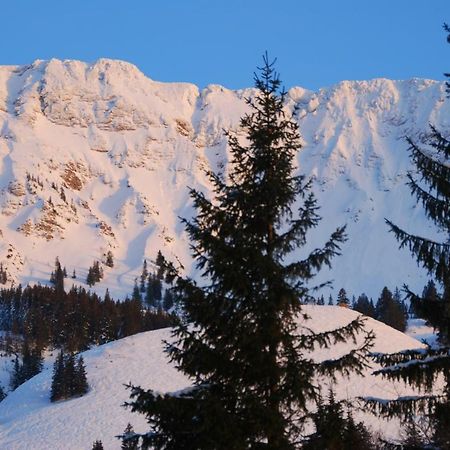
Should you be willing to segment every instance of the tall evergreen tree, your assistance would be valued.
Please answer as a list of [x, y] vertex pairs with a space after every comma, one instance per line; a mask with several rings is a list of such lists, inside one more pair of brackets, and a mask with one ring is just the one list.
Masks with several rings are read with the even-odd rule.
[[71, 353], [66, 354], [64, 360], [64, 382], [66, 387], [67, 393], [67, 397], [70, 398], [76, 395], [76, 365], [75, 354]]
[[144, 259], [142, 271], [140, 278], [140, 290], [141, 292], [145, 292], [146, 288], [146, 281], [149, 274], [148, 272], [147, 263], [146, 259]]
[[162, 283], [156, 274], [150, 274], [148, 277], [145, 300], [147, 304], [155, 308], [161, 308], [162, 298]]
[[2, 386], [0, 384], [0, 402], [6, 398], [6, 394]]
[[[428, 320], [438, 331], [441, 347], [431, 349], [426, 352], [405, 352], [389, 355], [379, 355], [377, 359], [385, 367], [378, 372], [387, 378], [402, 379], [419, 388], [429, 391], [438, 375], [442, 375], [445, 381], [445, 391], [440, 397], [427, 392], [417, 398], [401, 399], [380, 402], [372, 401], [376, 408], [387, 414], [398, 414], [408, 417], [420, 412], [431, 415], [434, 428], [433, 444], [439, 448], [450, 448], [450, 316], [450, 247], [448, 239], [450, 232], [450, 138], [431, 125], [426, 141], [422, 144], [411, 138], [407, 138], [411, 157], [418, 175], [408, 174], [410, 188], [412, 193], [422, 205], [428, 218], [438, 227], [447, 234], [447, 238], [441, 242], [414, 234], [404, 230], [389, 220], [386, 222], [402, 247], [408, 248], [419, 265], [423, 266], [442, 288], [442, 294], [438, 295], [434, 292], [431, 300], [419, 296], [405, 287], [414, 309], [418, 315]], [[450, 27], [443, 25], [448, 34], [447, 40], [450, 44]], [[450, 95], [450, 86], [447, 81], [447, 91]]]
[[65, 291], [64, 290], [64, 279], [65, 269], [63, 270], [60, 263], [58, 256], [55, 261], [55, 269], [50, 278], [50, 280], [55, 286], [55, 288], [58, 294]]
[[158, 268], [157, 272], [157, 276], [159, 280], [162, 280], [164, 275], [164, 262], [165, 260], [160, 250], [158, 250], [157, 255], [155, 262], [155, 263]]
[[67, 390], [65, 380], [65, 372], [64, 355], [61, 350], [55, 361], [53, 368], [53, 372], [51, 388], [50, 400], [53, 402], [63, 398], [67, 398]]
[[83, 358], [81, 354], [76, 360], [76, 364], [74, 373], [73, 388], [73, 396], [81, 396], [88, 392], [89, 386], [87, 380], [86, 370]]
[[154, 300], [157, 306], [160, 306], [162, 298], [162, 284], [160, 278], [158, 278], [157, 274], [154, 274], [150, 276], [152, 277], [153, 296]]
[[135, 300], [142, 301], [142, 297], [140, 288], [139, 288], [137, 283], [137, 279], [135, 279], [132, 295], [132, 299]]
[[[246, 140], [240, 140], [236, 134], [227, 133], [232, 156], [228, 178], [209, 172], [215, 198], [211, 201], [195, 189], [190, 192], [197, 214], [193, 221], [184, 221], [192, 243], [192, 251], [203, 277], [203, 284], [182, 277], [169, 264], [167, 276], [176, 280], [177, 300], [183, 314], [173, 330], [174, 343], [167, 346], [167, 353], [182, 371], [194, 380], [193, 387], [181, 393], [161, 395], [132, 386], [130, 408], [146, 415], [152, 430], [142, 436], [144, 448], [168, 449], [294, 449], [301, 430], [301, 423], [310, 402], [317, 398], [319, 387], [314, 377], [347, 370], [361, 370], [365, 365], [364, 355], [370, 344], [369, 338], [358, 348], [341, 358], [321, 364], [313, 362], [306, 353], [317, 345], [327, 347], [338, 341], [349, 339], [364, 328], [360, 317], [340, 329], [320, 334], [298, 335], [297, 317], [311, 297], [309, 283], [323, 266], [330, 266], [332, 258], [339, 253], [339, 246], [345, 239], [344, 227], [336, 229], [324, 246], [315, 250], [300, 261], [286, 262], [291, 252], [306, 245], [308, 231], [319, 224], [318, 207], [311, 190], [311, 182], [300, 176], [293, 176], [294, 161], [301, 146], [298, 125], [284, 110], [286, 92], [280, 90], [280, 81], [266, 55], [260, 75], [255, 77], [257, 95], [247, 100], [251, 112], [240, 119]], [[292, 208], [297, 199], [301, 201], [298, 217], [294, 218]]]

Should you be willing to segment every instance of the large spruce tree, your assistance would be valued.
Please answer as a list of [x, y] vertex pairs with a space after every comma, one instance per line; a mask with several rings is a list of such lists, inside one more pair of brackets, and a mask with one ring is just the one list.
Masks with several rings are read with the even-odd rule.
[[[319, 388], [315, 375], [361, 370], [365, 365], [364, 357], [370, 338], [349, 354], [321, 364], [313, 361], [308, 353], [316, 346], [326, 347], [352, 338], [363, 329], [363, 321], [359, 318], [336, 330], [319, 334], [299, 332], [298, 320], [302, 313], [301, 305], [312, 299], [308, 285], [322, 266], [329, 266], [345, 238], [344, 226], [337, 229], [323, 245], [308, 254], [302, 249], [307, 241], [307, 232], [319, 224], [318, 207], [311, 190], [311, 182], [304, 177], [294, 175], [295, 158], [301, 146], [298, 125], [284, 107], [286, 93], [280, 89], [281, 83], [266, 55], [259, 75], [255, 75], [256, 94], [246, 100], [250, 110], [240, 121], [242, 134], [227, 133], [231, 155], [228, 176], [209, 172], [214, 194], [212, 201], [196, 189], [190, 191], [197, 214], [193, 220], [184, 222], [192, 243], [192, 252], [202, 276], [202, 283], [181, 276], [169, 265], [169, 278], [174, 278], [181, 316], [173, 331], [174, 342], [167, 345], [167, 352], [176, 366], [193, 380], [193, 387], [182, 392], [163, 395], [131, 386], [131, 409], [146, 415], [152, 430], [142, 437], [142, 447], [160, 449], [293, 449], [299, 447], [300, 433], [307, 409], [318, 396]], [[292, 210], [298, 200], [300, 205], [295, 218]], [[294, 251], [303, 258], [297, 261], [291, 257]]]
[[[416, 413], [421, 412], [429, 416], [434, 427], [434, 434], [431, 438], [437, 448], [450, 448], [450, 268], [450, 136], [441, 133], [435, 126], [431, 126], [425, 142], [420, 143], [411, 138], [407, 139], [411, 158], [418, 174], [408, 173], [409, 183], [412, 193], [423, 206], [427, 216], [445, 235], [444, 239], [440, 242], [406, 231], [387, 219], [388, 224], [401, 246], [409, 249], [419, 265], [423, 266], [435, 279], [442, 288], [440, 296], [435, 290], [433, 296], [425, 295], [420, 297], [405, 287], [411, 301], [415, 313], [425, 318], [438, 331], [440, 344], [437, 348], [431, 348], [427, 351], [410, 351], [389, 355], [378, 355], [376, 359], [385, 367], [378, 372], [387, 378], [401, 379], [418, 388], [424, 389], [424, 395], [388, 401], [371, 400], [377, 409], [389, 415], [397, 414], [412, 419]], [[439, 375], [443, 376], [445, 387], [443, 394], [438, 396], [430, 393]], [[450, 28], [445, 24], [444, 29], [449, 33], [447, 40], [450, 44]], [[450, 86], [447, 82], [447, 92], [450, 93]]]

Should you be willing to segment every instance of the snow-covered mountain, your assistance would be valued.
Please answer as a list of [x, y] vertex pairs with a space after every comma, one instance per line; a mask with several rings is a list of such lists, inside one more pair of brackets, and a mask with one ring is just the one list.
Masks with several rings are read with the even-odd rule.
[[[0, 405], [0, 449], [69, 450], [89, 449], [94, 440], [100, 439], [106, 449], [120, 449], [120, 441], [114, 437], [123, 431], [129, 421], [137, 432], [143, 432], [148, 429], [144, 416], [132, 413], [121, 406], [130, 396], [123, 384], [131, 383], [161, 392], [176, 391], [190, 386], [189, 380], [168, 363], [167, 355], [162, 352], [162, 339], [170, 339], [170, 332], [166, 329], [143, 333], [97, 347], [84, 353], [90, 390], [84, 397], [53, 403], [49, 401], [52, 371], [50, 366], [9, 394]], [[326, 382], [321, 383], [326, 395], [331, 386], [339, 399], [354, 400], [358, 396], [390, 399], [401, 396], [418, 394], [402, 382], [392, 382], [370, 373], [380, 367], [374, 364], [361, 375], [352, 374], [350, 378], [337, 377], [336, 383]], [[304, 311], [312, 318], [305, 323], [299, 320], [299, 325], [305, 325], [317, 333], [345, 325], [356, 318], [357, 312], [345, 308], [322, 306], [306, 306]], [[423, 347], [418, 341], [373, 319], [367, 319], [366, 330], [373, 330], [375, 337], [373, 351], [386, 353]], [[400, 424], [396, 419], [384, 420], [369, 414], [358, 412], [355, 417], [366, 422], [374, 432], [390, 438], [399, 438]], [[337, 345], [331, 350], [317, 349], [312, 356], [318, 361], [341, 356], [355, 347], [351, 342]]]
[[[228, 156], [223, 129], [237, 129], [240, 117], [247, 109], [243, 98], [253, 95], [253, 89], [232, 91], [213, 84], [200, 91], [195, 85], [184, 83], [160, 83], [147, 78], [134, 66], [125, 62], [101, 59], [92, 64], [75, 61], [37, 61], [28, 66], [0, 66], [0, 260], [11, 281], [24, 283], [48, 280], [57, 255], [70, 274], [75, 270], [78, 284], [85, 280], [88, 267], [111, 250], [114, 256], [115, 268], [105, 270], [105, 279], [95, 287], [101, 291], [108, 287], [114, 296], [122, 297], [131, 291], [135, 277], [139, 275], [144, 257], [153, 260], [158, 249], [171, 259], [178, 259], [191, 268], [188, 243], [178, 216], [189, 217], [192, 213], [186, 186], [210, 191], [203, 169], [225, 170]], [[335, 288], [343, 287], [350, 293], [377, 296], [385, 284], [392, 288], [405, 282], [418, 290], [425, 284], [426, 275], [418, 269], [407, 251], [398, 251], [396, 242], [384, 223], [385, 216], [416, 233], [435, 233], [405, 186], [406, 171], [411, 168], [403, 136], [407, 135], [420, 139], [430, 122], [450, 131], [450, 102], [446, 101], [444, 83], [416, 79], [401, 81], [377, 79], [369, 81], [345, 81], [315, 93], [298, 87], [289, 90], [287, 109], [299, 108], [299, 125], [305, 142], [297, 162], [301, 172], [315, 177], [315, 187], [324, 221], [311, 236], [311, 247], [319, 246], [336, 226], [347, 223], [349, 239], [330, 273], [322, 273], [318, 281], [333, 278]]]

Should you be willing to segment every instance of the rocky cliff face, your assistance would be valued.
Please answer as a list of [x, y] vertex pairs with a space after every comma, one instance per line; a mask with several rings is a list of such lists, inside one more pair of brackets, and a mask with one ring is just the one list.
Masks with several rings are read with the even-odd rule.
[[[192, 84], [155, 82], [144, 76], [135, 66], [121, 61], [101, 60], [89, 65], [78, 61], [35, 61], [28, 67], [0, 67], [0, 259], [12, 283], [47, 281], [57, 255], [69, 273], [76, 271], [75, 283], [82, 283], [94, 259], [101, 260], [110, 249], [116, 259], [114, 268], [105, 270], [105, 280], [97, 286], [101, 290], [109, 287], [114, 295], [123, 296], [130, 291], [145, 258], [152, 260], [160, 248], [169, 258], [179, 258], [187, 268], [191, 267], [188, 244], [178, 217], [192, 214], [186, 186], [210, 191], [203, 169], [226, 170], [228, 155], [223, 129], [237, 129], [240, 117], [246, 110], [244, 97], [253, 95], [253, 90], [231, 91], [213, 84], [201, 91]], [[364, 291], [375, 297], [384, 285], [391, 287], [405, 283], [420, 289], [427, 279], [405, 251], [399, 252], [395, 241], [383, 223], [386, 216], [415, 233], [437, 235], [405, 186], [405, 173], [411, 169], [403, 136], [408, 135], [420, 140], [430, 122], [450, 131], [450, 108], [443, 83], [427, 80], [396, 81], [377, 79], [369, 81], [342, 82], [317, 93], [294, 87], [289, 92], [286, 108], [299, 107], [298, 121], [305, 143], [298, 159], [299, 171], [315, 178], [315, 186], [324, 219], [321, 226], [311, 236], [311, 247], [319, 246], [337, 225], [347, 223], [349, 239], [330, 273], [322, 273], [318, 281], [333, 278], [335, 288], [343, 287], [356, 295]]]

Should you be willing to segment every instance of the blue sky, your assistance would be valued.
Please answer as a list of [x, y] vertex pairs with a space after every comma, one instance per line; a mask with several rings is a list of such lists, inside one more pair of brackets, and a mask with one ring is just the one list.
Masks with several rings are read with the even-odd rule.
[[367, 79], [377, 77], [400, 79], [418, 77], [441, 79], [444, 71], [450, 72], [450, 45], [446, 44], [442, 24], [450, 21], [450, 0], [151, 0], [7, 0], [1, 6], [0, 47], [0, 64], [27, 64], [36, 59], [62, 58], [79, 59], [90, 62], [102, 57], [122, 59], [134, 63], [147, 75], [155, 80], [192, 82], [202, 87], [213, 82], [231, 88], [240, 88], [252, 85], [252, 74], [264, 51], [278, 58], [277, 66], [286, 87], [297, 85], [312, 89], [328, 86], [344, 79]]

